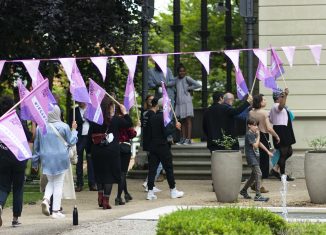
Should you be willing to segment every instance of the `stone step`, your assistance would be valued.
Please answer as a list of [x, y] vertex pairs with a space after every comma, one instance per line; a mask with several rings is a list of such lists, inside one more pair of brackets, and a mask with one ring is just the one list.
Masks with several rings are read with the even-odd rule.
[[[175, 169], [174, 172], [175, 179], [183, 179], [196, 180], [211, 179], [211, 171], [210, 169], [204, 170], [179, 170]], [[145, 179], [148, 173], [148, 171], [146, 170], [133, 170], [128, 172], [128, 178], [133, 179]], [[249, 178], [249, 177], [251, 173], [251, 169], [243, 169], [243, 176], [247, 178]]]

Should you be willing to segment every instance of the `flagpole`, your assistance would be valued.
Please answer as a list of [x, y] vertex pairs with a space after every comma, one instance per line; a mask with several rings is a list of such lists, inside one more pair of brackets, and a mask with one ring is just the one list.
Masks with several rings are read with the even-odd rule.
[[113, 101], [118, 105], [120, 106], [121, 104], [112, 96], [106, 92], [104, 93]]
[[170, 102], [170, 106], [173, 113], [174, 117], [176, 121], [177, 123], [178, 121], [178, 119], [177, 118], [174, 110], [171, 103]]
[[76, 111], [75, 110], [76, 106], [75, 108], [76, 104], [75, 100], [73, 100], [73, 122], [75, 122]]
[[136, 110], [137, 120], [140, 121], [139, 114], [138, 105], [136, 97], [135, 91], [134, 89], [134, 94], [135, 106]]
[[252, 95], [255, 84], [256, 80], [257, 80], [257, 76], [255, 76], [254, 80], [250, 93], [250, 95]]
[[282, 72], [278, 63], [277, 63], [279, 71], [281, 74], [285, 87], [286, 89], [287, 87], [287, 85], [284, 77]]

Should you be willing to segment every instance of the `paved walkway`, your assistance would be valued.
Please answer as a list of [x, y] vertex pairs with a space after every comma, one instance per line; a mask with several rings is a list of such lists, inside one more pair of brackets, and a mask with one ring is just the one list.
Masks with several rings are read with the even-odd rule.
[[[35, 235], [54, 234], [75, 235], [88, 234], [106, 234], [105, 233], [124, 235], [122, 234], [155, 234], [155, 227], [157, 222], [152, 220], [122, 220], [118, 218], [135, 213], [166, 206], [173, 205], [191, 205], [206, 206], [227, 205], [250, 206], [272, 206], [277, 207], [281, 205], [280, 190], [281, 186], [281, 182], [275, 179], [264, 180], [263, 185], [271, 191], [265, 195], [271, 198], [268, 203], [256, 202], [252, 200], [244, 200], [239, 195], [239, 202], [231, 204], [221, 204], [216, 201], [215, 193], [212, 192], [211, 181], [207, 180], [177, 180], [177, 189], [185, 191], [185, 196], [180, 199], [170, 199], [169, 194], [168, 185], [166, 181], [156, 184], [164, 191], [157, 193], [158, 199], [153, 201], [145, 201], [146, 194], [143, 189], [141, 180], [128, 180], [129, 191], [135, 199], [124, 206], [113, 206], [113, 210], [103, 210], [98, 208], [97, 203], [97, 192], [83, 191], [77, 194], [77, 201], [67, 200], [63, 200], [63, 207], [67, 217], [62, 220], [55, 220], [41, 214], [40, 201], [35, 205], [25, 205], [21, 219], [22, 226], [17, 228], [11, 228], [11, 209], [5, 209], [3, 215], [3, 225], [0, 229], [0, 234], [31, 234]], [[288, 206], [322, 207], [326, 205], [316, 205], [309, 202], [309, 198], [304, 179], [298, 179], [289, 183], [288, 190]], [[74, 204], [78, 205], [79, 215], [79, 226], [72, 226], [72, 212]], [[117, 186], [115, 185], [110, 201], [112, 206], [114, 202]], [[255, 193], [251, 192], [252, 196]]]

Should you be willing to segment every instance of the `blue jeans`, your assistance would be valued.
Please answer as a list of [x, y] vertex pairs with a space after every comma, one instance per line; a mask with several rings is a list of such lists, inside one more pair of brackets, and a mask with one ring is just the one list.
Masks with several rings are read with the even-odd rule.
[[92, 161], [90, 153], [90, 151], [88, 148], [88, 136], [78, 136], [78, 141], [76, 145], [77, 147], [78, 160], [76, 166], [76, 170], [77, 180], [76, 185], [81, 187], [84, 185], [83, 178], [83, 159], [84, 151], [86, 151], [87, 168], [88, 182], [89, 187], [96, 185], [94, 174], [94, 170]]

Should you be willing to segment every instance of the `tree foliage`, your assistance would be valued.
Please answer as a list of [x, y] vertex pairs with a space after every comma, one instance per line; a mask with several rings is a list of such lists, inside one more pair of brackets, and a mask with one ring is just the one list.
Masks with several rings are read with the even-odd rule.
[[[0, 59], [56, 58], [61, 57], [110, 55], [114, 54], [112, 48], [119, 54], [139, 54], [141, 35], [141, 14], [138, 0], [23, 0], [1, 0], [0, 5]], [[123, 89], [127, 73], [122, 61], [115, 59], [109, 61], [106, 88], [116, 91]], [[85, 79], [91, 77], [101, 84], [100, 74], [90, 60], [78, 60], [78, 65]], [[17, 67], [24, 67], [19, 63], [6, 63], [2, 79], [8, 83], [2, 82], [0, 86], [0, 92], [10, 86], [13, 75], [17, 71]], [[60, 74], [58, 70], [59, 66], [59, 61], [42, 61], [40, 67], [42, 74], [51, 80], [55, 75]], [[21, 77], [28, 77], [23, 68]]]

